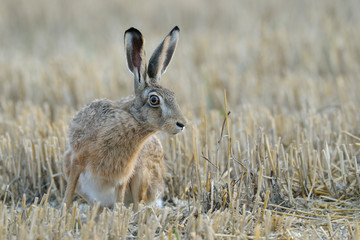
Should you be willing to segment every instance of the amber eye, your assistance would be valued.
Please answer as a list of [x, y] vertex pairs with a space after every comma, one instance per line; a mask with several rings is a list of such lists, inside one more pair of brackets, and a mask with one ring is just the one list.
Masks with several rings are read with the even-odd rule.
[[158, 96], [154, 95], [151, 95], [149, 99], [150, 103], [155, 106], [160, 104], [160, 100]]

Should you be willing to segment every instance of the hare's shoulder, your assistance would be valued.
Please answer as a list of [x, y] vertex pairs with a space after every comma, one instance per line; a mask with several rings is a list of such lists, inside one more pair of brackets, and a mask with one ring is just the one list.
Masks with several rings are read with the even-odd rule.
[[140, 160], [138, 164], [144, 165], [148, 167], [150, 167], [155, 164], [156, 165], [163, 161], [164, 155], [163, 148], [161, 143], [159, 139], [154, 135], [147, 140], [142, 149], [140, 153], [139, 158]]
[[107, 129], [114, 127], [122, 122], [123, 122], [132, 118], [128, 110], [129, 106], [131, 102], [129, 98], [125, 98], [118, 101], [114, 101], [107, 99], [98, 99], [88, 104], [76, 113], [72, 120], [70, 124], [70, 142], [74, 143], [88, 140], [94, 138], [101, 132]]
[[160, 141], [156, 135], [154, 135], [150, 137], [144, 145], [143, 150], [143, 152], [156, 152], [162, 154], [163, 154], [163, 149], [162, 145]]
[[[128, 109], [131, 103], [132, 98], [127, 97], [118, 101], [114, 101], [107, 99], [98, 99], [86, 105], [80, 110], [76, 113], [71, 122], [76, 125], [80, 124], [81, 125], [101, 125], [106, 122], [111, 121], [115, 118], [117, 118], [123, 115], [126, 116], [129, 114]], [[87, 126], [90, 127], [92, 126]]]

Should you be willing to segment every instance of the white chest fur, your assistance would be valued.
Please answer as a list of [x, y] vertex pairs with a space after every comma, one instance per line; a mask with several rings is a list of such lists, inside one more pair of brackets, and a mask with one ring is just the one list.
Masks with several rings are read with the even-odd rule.
[[115, 190], [115, 183], [106, 183], [104, 180], [93, 174], [88, 170], [81, 173], [78, 181], [77, 190], [89, 203], [96, 201], [101, 203], [101, 206], [109, 206], [113, 205], [116, 201]]

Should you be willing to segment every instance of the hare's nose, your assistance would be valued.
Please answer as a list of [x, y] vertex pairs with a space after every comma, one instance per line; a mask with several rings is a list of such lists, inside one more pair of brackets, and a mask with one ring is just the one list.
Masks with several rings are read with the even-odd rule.
[[180, 122], [176, 122], [177, 127], [178, 127], [182, 129], [184, 129], [185, 126], [186, 125]]

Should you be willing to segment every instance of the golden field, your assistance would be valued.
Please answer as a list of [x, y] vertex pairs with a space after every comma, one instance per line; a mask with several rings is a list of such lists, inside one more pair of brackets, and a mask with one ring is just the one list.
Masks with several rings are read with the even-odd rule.
[[[34, 0], [0, 0], [0, 239], [347, 239], [360, 239], [360, 14], [360, 1], [341, 1], [230, 0], [226, 1], [156, 1]], [[177, 24], [181, 30], [179, 44], [168, 70], [162, 79], [162, 84], [175, 92], [179, 104], [190, 123], [185, 132], [173, 137], [159, 133], [164, 148], [167, 173], [165, 178], [166, 188], [163, 207], [142, 206], [137, 213], [121, 205], [97, 213], [97, 208], [88, 206], [79, 196], [70, 212], [60, 207], [66, 184], [62, 171], [63, 152], [67, 143], [68, 125], [73, 115], [85, 104], [97, 98], [119, 99], [133, 93], [132, 77], [126, 67], [123, 38], [124, 31], [132, 26], [138, 28], [146, 38], [147, 57], [163, 38]]]

